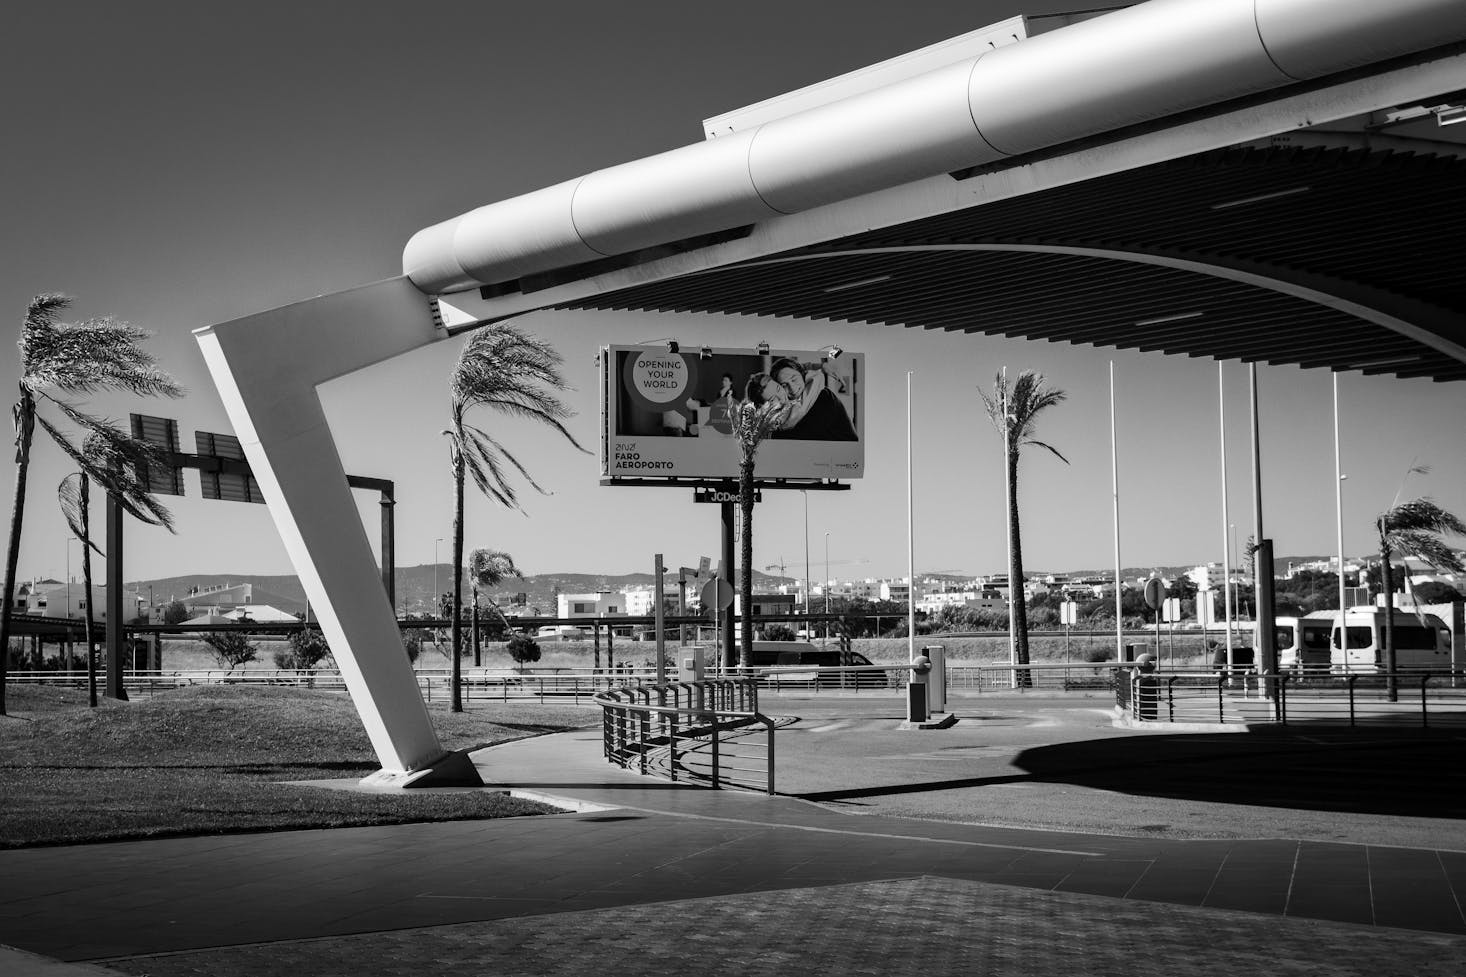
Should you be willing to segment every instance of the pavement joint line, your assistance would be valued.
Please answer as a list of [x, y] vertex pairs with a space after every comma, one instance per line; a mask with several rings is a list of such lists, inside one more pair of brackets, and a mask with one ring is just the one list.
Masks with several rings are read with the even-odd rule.
[[[736, 824], [762, 828], [785, 829], [875, 838], [988, 848], [1049, 854], [1072, 855], [1088, 857], [1104, 857], [1107, 853], [1101, 852], [1042, 847], [951, 839], [932, 838], [924, 836], [883, 832], [863, 831], [766, 821], [662, 810], [625, 805], [619, 809], [674, 817]], [[936, 822], [946, 824], [966, 824], [963, 822]]]

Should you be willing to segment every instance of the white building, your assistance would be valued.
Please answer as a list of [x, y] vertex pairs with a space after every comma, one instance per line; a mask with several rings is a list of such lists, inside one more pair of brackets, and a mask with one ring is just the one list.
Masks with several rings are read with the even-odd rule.
[[[36, 585], [30, 592], [24, 613], [43, 617], [82, 620], [86, 618], [88, 602], [85, 583], [73, 582], [69, 584], [55, 582], [45, 585]], [[124, 620], [130, 620], [146, 612], [145, 601], [137, 592], [124, 590], [122, 594], [122, 605]], [[91, 601], [93, 609], [92, 617], [94, 621], [106, 621], [107, 593], [106, 587], [93, 583]]]

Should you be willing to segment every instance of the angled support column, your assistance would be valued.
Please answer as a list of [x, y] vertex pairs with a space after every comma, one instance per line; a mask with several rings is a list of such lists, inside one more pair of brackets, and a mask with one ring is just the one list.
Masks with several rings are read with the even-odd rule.
[[401, 277], [198, 330], [194, 333], [282, 540], [320, 622], [383, 770], [367, 780], [386, 786], [479, 782], [467, 757], [445, 753], [433, 729], [397, 627], [316, 390], [319, 384], [445, 338], [426, 296]]

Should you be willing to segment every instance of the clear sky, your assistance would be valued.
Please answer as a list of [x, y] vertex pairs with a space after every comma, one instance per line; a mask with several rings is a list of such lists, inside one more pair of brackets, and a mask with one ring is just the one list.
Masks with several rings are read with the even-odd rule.
[[[187, 447], [195, 430], [230, 431], [190, 330], [289, 302], [400, 274], [400, 250], [415, 230], [485, 203], [701, 139], [701, 119], [1018, 14], [1081, 9], [1091, 4], [1017, 0], [848, 0], [503, 4], [476, 2], [20, 2], [7, 5], [8, 48], [0, 64], [1, 157], [0, 308], [9, 310], [13, 338], [31, 294], [58, 289], [76, 297], [75, 317], [112, 314], [157, 332], [150, 346], [190, 392], [176, 404], [103, 397], [92, 406], [124, 421], [129, 410], [179, 418]], [[833, 576], [904, 575], [906, 566], [905, 373], [914, 372], [917, 571], [1001, 571], [1005, 559], [1001, 441], [982, 416], [977, 391], [1002, 367], [1040, 370], [1070, 398], [1043, 418], [1038, 434], [1069, 457], [1067, 467], [1042, 451], [1024, 457], [1020, 493], [1029, 570], [1112, 566], [1107, 350], [883, 327], [716, 317], [546, 313], [521, 321], [564, 353], [578, 438], [596, 444], [595, 353], [598, 345], [674, 337], [688, 344], [817, 348], [831, 342], [869, 355], [867, 476], [846, 493], [809, 493], [807, 535], [812, 577]], [[486, 419], [554, 495], [525, 494], [526, 517], [471, 498], [467, 543], [509, 550], [526, 573], [648, 571], [658, 550], [673, 568], [719, 552], [718, 508], [692, 504], [690, 490], [600, 487], [596, 460], [521, 422]], [[1116, 353], [1123, 563], [1134, 567], [1220, 560], [1223, 546], [1216, 363], [1154, 354]], [[331, 384], [324, 393], [347, 471], [397, 480], [399, 565], [447, 560], [452, 501], [445, 443], [446, 377], [461, 341], [455, 340]], [[1368, 551], [1371, 518], [1403, 490], [1466, 514], [1465, 387], [1341, 375], [1346, 551]], [[1324, 371], [1260, 367], [1265, 525], [1281, 556], [1335, 551], [1330, 375]], [[179, 534], [131, 525], [125, 572], [128, 580], [192, 572], [291, 572], [265, 507], [202, 501], [190, 472], [185, 499], [172, 500]], [[63, 576], [69, 554], [54, 488], [70, 468], [45, 444], [33, 464], [20, 574]], [[768, 492], [756, 515], [755, 563], [804, 574], [806, 519], [800, 494]], [[1229, 509], [1240, 547], [1252, 530], [1245, 365], [1226, 363]], [[0, 390], [15, 391], [16, 358], [10, 337], [0, 347]], [[7, 516], [15, 482], [7, 453], [0, 489]], [[364, 494], [361, 509], [375, 540], [376, 502]], [[1405, 475], [1413, 463], [1432, 466], [1430, 475]]]

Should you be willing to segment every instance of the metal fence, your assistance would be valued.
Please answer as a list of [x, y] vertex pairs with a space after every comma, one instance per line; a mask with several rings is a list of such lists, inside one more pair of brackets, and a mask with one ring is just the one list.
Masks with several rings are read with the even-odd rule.
[[594, 700], [603, 708], [603, 749], [607, 760], [628, 769], [677, 781], [700, 783], [716, 788], [733, 787], [775, 793], [775, 722], [758, 711], [758, 683], [750, 679], [719, 679], [655, 686], [628, 686], [597, 693]]
[[[1466, 672], [1413, 672], [1298, 675], [1218, 674], [1205, 672], [1135, 675], [1116, 686], [1117, 701], [1132, 719], [1143, 722], [1170, 723], [1313, 725], [1417, 727], [1466, 727]], [[1397, 689], [1393, 699], [1390, 694], [1391, 676]]]

